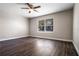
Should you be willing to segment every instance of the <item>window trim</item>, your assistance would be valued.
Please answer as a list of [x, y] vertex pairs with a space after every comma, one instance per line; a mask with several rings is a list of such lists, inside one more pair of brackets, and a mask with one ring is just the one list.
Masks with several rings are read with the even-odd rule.
[[[46, 27], [44, 27], [44, 31], [39, 31], [39, 21], [40, 21], [42, 20], [38, 20], [37, 25], [37, 32], [42, 33], [53, 33], [53, 31], [46, 31]], [[45, 25], [43, 26], [46, 26], [46, 23], [45, 23], [47, 19], [41, 19], [44, 20]], [[53, 20], [53, 18], [48, 18], [51, 19]], [[53, 25], [54, 24], [51, 25], [52, 27]], [[55, 27], [53, 27], [53, 28], [54, 28]]]

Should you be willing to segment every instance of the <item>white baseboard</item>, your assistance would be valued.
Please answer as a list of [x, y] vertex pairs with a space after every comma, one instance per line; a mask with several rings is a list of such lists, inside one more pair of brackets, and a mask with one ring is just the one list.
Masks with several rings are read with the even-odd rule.
[[47, 37], [35, 36], [29, 35], [32, 37], [44, 38], [55, 40], [63, 41], [72, 42], [74, 41], [69, 39], [65, 39], [55, 38]]
[[79, 56], [79, 50], [76, 45], [74, 41], [73, 40], [73, 44]]
[[55, 40], [63, 41], [72, 42], [73, 42], [73, 40], [65, 39], [55, 38], [47, 37], [35, 36], [29, 35], [27, 36], [23, 36], [10, 38], [2, 39], [0, 39], [0, 41], [10, 40], [18, 38], [26, 37], [30, 36], [33, 37], [44, 38]]
[[27, 36], [22, 36], [18, 37], [14, 37], [10, 38], [0, 39], [0, 41], [3, 41], [15, 39], [25, 37], [29, 37]]

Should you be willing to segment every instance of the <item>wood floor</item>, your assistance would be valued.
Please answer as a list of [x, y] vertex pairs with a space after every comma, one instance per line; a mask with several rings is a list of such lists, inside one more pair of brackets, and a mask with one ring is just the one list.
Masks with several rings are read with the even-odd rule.
[[58, 41], [47, 39], [42, 39], [29, 37], [27, 38], [23, 38], [11, 40], [3, 41], [0, 42], [0, 56], [77, 56], [76, 50], [75, 49], [72, 43], [68, 42]]

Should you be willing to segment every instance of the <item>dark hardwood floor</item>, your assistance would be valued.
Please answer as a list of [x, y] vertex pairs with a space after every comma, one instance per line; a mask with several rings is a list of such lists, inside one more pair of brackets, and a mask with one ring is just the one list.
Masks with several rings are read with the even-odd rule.
[[3, 41], [0, 42], [0, 56], [77, 56], [77, 53], [72, 43], [68, 42], [58, 41], [48, 39], [44, 39], [36, 38], [29, 37], [27, 38], [23, 38], [11, 40]]

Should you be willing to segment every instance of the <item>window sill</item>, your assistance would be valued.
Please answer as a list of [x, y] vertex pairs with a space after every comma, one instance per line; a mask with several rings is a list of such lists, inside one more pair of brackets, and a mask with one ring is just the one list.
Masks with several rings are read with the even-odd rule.
[[53, 33], [53, 31], [36, 31], [39, 33]]

